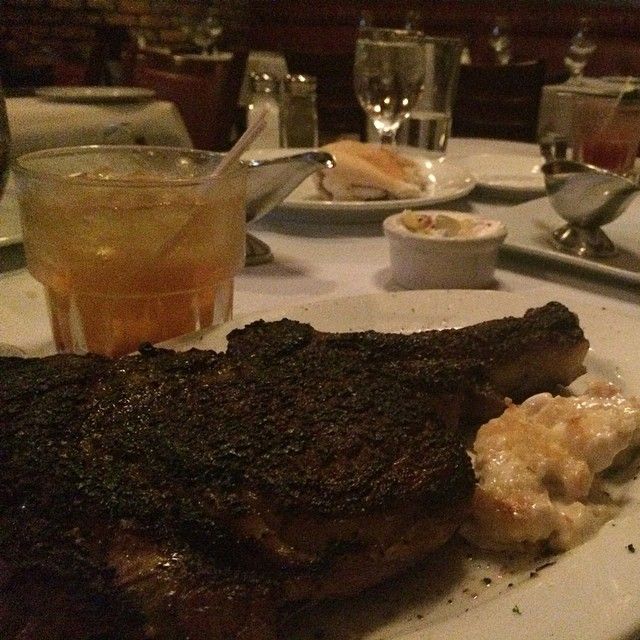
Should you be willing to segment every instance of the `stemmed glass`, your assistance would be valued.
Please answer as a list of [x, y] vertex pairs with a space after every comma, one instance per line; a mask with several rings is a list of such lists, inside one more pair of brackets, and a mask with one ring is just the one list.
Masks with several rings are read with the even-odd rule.
[[360, 104], [379, 134], [380, 142], [384, 144], [394, 144], [397, 130], [402, 120], [407, 117], [417, 100], [423, 85], [426, 67], [426, 50], [422, 34], [416, 31], [375, 28], [366, 28], [360, 30], [356, 45], [354, 71], [354, 87]]
[[406, 30], [417, 31], [423, 31], [423, 16], [420, 10], [408, 10], [405, 15], [404, 22], [404, 27]]
[[511, 38], [510, 33], [511, 29], [509, 19], [503, 16], [496, 16], [490, 30], [488, 41], [489, 45], [493, 52], [495, 59], [497, 65], [506, 65], [511, 62], [512, 56]]
[[192, 38], [194, 44], [200, 48], [203, 55], [211, 53], [215, 50], [215, 45], [222, 32], [222, 27], [217, 17], [211, 9], [200, 23], [196, 25]]
[[369, 10], [364, 9], [360, 14], [358, 21], [358, 29], [361, 30], [368, 29], [372, 28], [374, 24], [374, 20], [373, 13]]
[[571, 75], [571, 80], [575, 81], [579, 81], [583, 74], [584, 69], [590, 57], [596, 49], [596, 44], [592, 37], [592, 24], [590, 18], [584, 17], [580, 19], [578, 29], [571, 40], [568, 53], [564, 60], [565, 65], [568, 69]]
[[177, 21], [177, 25], [182, 35], [184, 43], [189, 44], [189, 45], [193, 43], [194, 36], [196, 29], [197, 24], [196, 20], [193, 15], [188, 14], [184, 14], [179, 17]]

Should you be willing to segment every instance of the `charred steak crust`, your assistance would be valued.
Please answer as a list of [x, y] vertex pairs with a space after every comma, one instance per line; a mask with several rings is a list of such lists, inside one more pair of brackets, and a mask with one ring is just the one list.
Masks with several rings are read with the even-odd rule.
[[458, 366], [482, 368], [480, 376], [493, 387], [494, 391], [518, 401], [534, 393], [570, 383], [585, 371], [583, 361], [589, 346], [576, 315], [559, 302], [550, 302], [543, 306], [527, 310], [523, 317], [509, 317], [487, 321], [458, 329], [433, 330], [403, 334], [368, 331], [349, 333], [322, 333], [308, 325], [287, 319], [277, 323], [257, 321], [242, 329], [236, 329], [229, 334], [228, 352], [251, 360], [276, 361], [287, 354], [305, 349], [314, 352], [318, 349], [363, 353], [369, 360], [383, 364], [389, 361], [434, 361], [455, 362]]
[[0, 358], [0, 555], [8, 564], [0, 564], [0, 638], [24, 637], [75, 638], [271, 638], [276, 606], [284, 600], [325, 597], [355, 592], [397, 572], [446, 540], [465, 516], [474, 486], [472, 468], [455, 428], [473, 403], [482, 401], [487, 413], [501, 411], [504, 387], [514, 381], [513, 348], [520, 366], [529, 365], [531, 352], [569, 353], [565, 375], [579, 371], [586, 342], [574, 315], [554, 303], [524, 316], [455, 331], [429, 332], [408, 336], [375, 333], [323, 334], [296, 322], [257, 323], [230, 335], [227, 355], [194, 350], [182, 354], [147, 347], [140, 355], [111, 360], [95, 356], [56, 356], [40, 359]]
[[[256, 509], [256, 494], [277, 522], [303, 514], [333, 519], [379, 512], [382, 520], [415, 500], [419, 506], [406, 512], [414, 519], [429, 511], [449, 537], [465, 513], [474, 483], [468, 457], [454, 433], [447, 430], [431, 407], [418, 399], [425, 391], [419, 366], [406, 371], [397, 363], [381, 375], [360, 375], [347, 359], [331, 357], [333, 378], [327, 378], [329, 362], [320, 360], [270, 370], [251, 367], [233, 358], [196, 350], [182, 354], [150, 349], [140, 356], [111, 361], [93, 356], [58, 356], [37, 360], [0, 360], [2, 384], [2, 520], [13, 533], [0, 541], [0, 556], [14, 560], [7, 593], [17, 593], [20, 577], [37, 569], [47, 582], [79, 584], [108, 610], [122, 613], [103, 617], [117, 628], [129, 628], [132, 639], [141, 632], [133, 623], [149, 617], [148, 599], [163, 602], [168, 598], [160, 585], [179, 585], [190, 594], [182, 575], [197, 576], [194, 582], [233, 594], [232, 603], [245, 591], [247, 601], [264, 601], [286, 579], [291, 597], [309, 596], [322, 588], [322, 576], [357, 551], [367, 563], [371, 541], [359, 538], [349, 527], [347, 540], [326, 538], [319, 547], [292, 552], [291, 557], [264, 553], [263, 543], [241, 530], [242, 520]], [[160, 557], [175, 558], [168, 568], [158, 560], [153, 576], [135, 581], [122, 592], [116, 577], [127, 563], [117, 555], [114, 575], [113, 548], [124, 535], [167, 549]], [[402, 559], [381, 572], [369, 571], [367, 583], [354, 581], [354, 590], [406, 566], [408, 559]], [[408, 387], [416, 392], [400, 404], [397, 400]], [[430, 380], [451, 377], [440, 370]]]
[[585, 340], [577, 316], [561, 303], [550, 302], [543, 306], [527, 310], [523, 317], [508, 317], [487, 321], [457, 329], [438, 329], [405, 334], [370, 331], [337, 333], [323, 333], [306, 324], [287, 319], [278, 322], [256, 321], [243, 328], [231, 331], [228, 336], [228, 353], [253, 359], [273, 360], [323, 341], [327, 348], [364, 352], [371, 358], [383, 361], [389, 358], [454, 361], [475, 360], [486, 365], [512, 359], [524, 348], [551, 346], [555, 349], [565, 346], [570, 347]]
[[[0, 564], [0, 638], [27, 640], [103, 640], [155, 638], [268, 638], [274, 626], [277, 606], [272, 595], [279, 581], [234, 559], [240, 546], [223, 527], [218, 527], [211, 517], [201, 517], [197, 495], [190, 501], [180, 494], [190, 491], [188, 475], [170, 490], [171, 464], [167, 464], [167, 477], [148, 475], [142, 460], [135, 461], [143, 428], [114, 420], [106, 429], [94, 430], [98, 414], [109, 411], [109, 400], [114, 394], [131, 392], [127, 399], [135, 404], [137, 391], [158, 380], [148, 375], [149, 358], [132, 358], [114, 362], [93, 356], [56, 356], [42, 359], [0, 359], [0, 433], [0, 477], [0, 557], [7, 561]], [[194, 367], [210, 366], [217, 356], [201, 353], [195, 361], [189, 357], [157, 360], [159, 374], [187, 379]], [[151, 439], [151, 425], [144, 437]]]

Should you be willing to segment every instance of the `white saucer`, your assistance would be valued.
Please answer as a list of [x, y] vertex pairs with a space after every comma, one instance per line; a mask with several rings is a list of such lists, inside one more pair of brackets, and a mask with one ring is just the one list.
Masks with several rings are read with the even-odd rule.
[[474, 177], [479, 188], [497, 192], [515, 194], [538, 194], [543, 195], [545, 191], [544, 179], [540, 169], [544, 161], [541, 157], [537, 158], [532, 156], [524, 155], [484, 153], [465, 157], [463, 161]]

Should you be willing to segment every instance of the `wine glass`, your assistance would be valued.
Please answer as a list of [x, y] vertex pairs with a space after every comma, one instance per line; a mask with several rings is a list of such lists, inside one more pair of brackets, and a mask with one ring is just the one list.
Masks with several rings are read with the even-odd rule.
[[2, 196], [5, 187], [9, 172], [10, 162], [10, 154], [11, 144], [8, 119], [4, 93], [0, 84], [0, 197]]
[[402, 120], [407, 117], [415, 104], [423, 85], [426, 68], [426, 51], [422, 33], [415, 31], [374, 28], [360, 30], [356, 45], [354, 72], [354, 81], [355, 91], [361, 106], [372, 122], [379, 135], [380, 142], [384, 144], [394, 144], [397, 130]]
[[406, 30], [417, 31], [423, 31], [423, 16], [421, 11], [417, 10], [408, 10], [405, 15], [404, 23], [404, 27]]
[[490, 29], [488, 41], [494, 55], [496, 64], [501, 65], [506, 65], [510, 63], [512, 56], [511, 36], [510, 35], [511, 29], [509, 19], [503, 16], [497, 16], [494, 21]]
[[568, 53], [564, 60], [565, 65], [568, 69], [571, 75], [571, 80], [578, 81], [582, 78], [583, 72], [590, 57], [596, 49], [596, 44], [592, 36], [592, 23], [589, 18], [585, 17], [580, 19], [577, 31], [571, 40]]
[[222, 32], [222, 27], [217, 17], [211, 9], [206, 15], [203, 20], [196, 25], [192, 38], [193, 43], [200, 48], [203, 55], [211, 53], [215, 50], [215, 45]]
[[197, 23], [195, 17], [189, 14], [181, 14], [177, 20], [177, 25], [182, 36], [183, 44], [190, 46], [193, 42], [194, 37], [197, 26]]
[[358, 23], [358, 29], [361, 30], [372, 28], [374, 24], [374, 20], [373, 13], [369, 10], [365, 9], [360, 12]]

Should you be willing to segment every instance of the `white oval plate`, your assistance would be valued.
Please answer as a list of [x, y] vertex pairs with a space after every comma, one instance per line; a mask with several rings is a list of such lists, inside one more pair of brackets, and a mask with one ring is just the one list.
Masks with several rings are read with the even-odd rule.
[[45, 100], [57, 102], [93, 103], [116, 102], [132, 102], [152, 99], [156, 94], [154, 90], [150, 89], [135, 87], [78, 86], [58, 87], [53, 86], [51, 87], [43, 87], [35, 89], [35, 95]]
[[[627, 500], [619, 516], [605, 526], [590, 541], [552, 560], [532, 559], [514, 564], [508, 558], [448, 547], [436, 552], [432, 561], [387, 584], [371, 590], [358, 598], [308, 608], [289, 622], [286, 637], [307, 640], [320, 637], [330, 640], [350, 638], [361, 640], [449, 640], [465, 638], [476, 640], [540, 640], [547, 637], [562, 640], [629, 640], [640, 627], [640, 480], [631, 480], [626, 490]], [[526, 309], [549, 302], [535, 293], [523, 298], [507, 292], [485, 291], [418, 291], [376, 294], [317, 302], [312, 304], [239, 318], [210, 332], [171, 341], [168, 345], [179, 349], [192, 347], [224, 350], [228, 331], [256, 319], [274, 320], [285, 317], [308, 322], [322, 331], [344, 331], [368, 329], [383, 331], [413, 331], [433, 328], [456, 327], [508, 315], [522, 315]], [[640, 363], [634, 350], [628, 347], [640, 340], [638, 321], [601, 308], [572, 303], [567, 305], [577, 314], [592, 347], [587, 358], [588, 376], [607, 377], [635, 395], [640, 391]], [[629, 544], [635, 545], [639, 552], [630, 553]], [[584, 377], [574, 385], [578, 390], [584, 382]]]
[[544, 179], [540, 169], [544, 159], [525, 155], [484, 153], [468, 156], [462, 160], [474, 177], [479, 188], [503, 193], [520, 194], [538, 194], [543, 195], [545, 191]]
[[552, 232], [564, 223], [554, 210], [548, 198], [544, 197], [522, 203], [512, 207], [494, 207], [490, 215], [508, 226], [509, 233], [502, 248], [506, 252], [528, 255], [580, 270], [586, 275], [604, 276], [636, 285], [640, 285], [640, 235], [638, 231], [638, 221], [640, 217], [640, 199], [633, 200], [622, 216], [605, 227], [606, 233], [618, 250], [616, 255], [604, 260], [596, 260], [574, 255], [558, 250], [552, 240]]
[[[429, 173], [430, 186], [421, 197], [409, 199], [399, 199], [360, 201], [337, 201], [324, 199], [316, 188], [313, 178], [307, 178], [274, 210], [280, 213], [292, 214], [287, 218], [303, 222], [317, 223], [348, 224], [379, 222], [392, 213], [404, 210], [425, 207], [455, 200], [468, 195], [476, 184], [470, 171], [460, 163], [426, 154], [403, 147], [399, 150], [403, 153], [424, 164]], [[254, 158], [274, 157], [302, 152], [304, 149], [283, 149], [281, 150], [260, 150], [247, 154]]]

